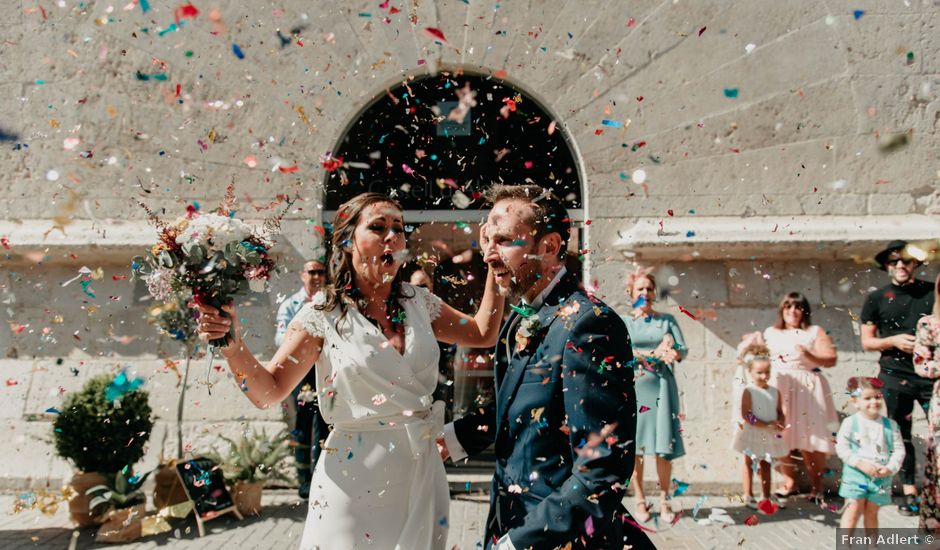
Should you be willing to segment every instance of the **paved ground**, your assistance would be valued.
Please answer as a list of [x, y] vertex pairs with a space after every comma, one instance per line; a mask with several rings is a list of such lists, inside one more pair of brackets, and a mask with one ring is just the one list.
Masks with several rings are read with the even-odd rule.
[[[90, 548], [179, 549], [257, 549], [268, 548], [289, 549], [297, 547], [306, 510], [292, 491], [267, 491], [264, 498], [264, 510], [260, 517], [239, 521], [233, 518], [221, 517], [207, 523], [207, 536], [199, 539], [193, 519], [175, 521], [173, 532], [151, 537], [126, 545], [108, 545], [94, 542], [94, 530], [72, 530], [66, 506], [61, 506], [53, 516], [45, 516], [35, 510], [12, 514], [14, 494], [0, 495], [0, 549], [29, 548], [82, 549]], [[770, 517], [759, 516], [757, 525], [747, 526], [743, 521], [754, 512], [724, 496], [684, 496], [675, 499], [684, 512], [674, 526], [661, 526], [653, 519], [645, 526], [653, 530], [651, 538], [659, 548], [721, 549], [758, 548], [762, 550], [834, 548], [838, 513], [806, 502], [792, 502], [788, 508]], [[452, 498], [451, 525], [448, 548], [467, 550], [478, 548], [487, 505], [484, 495], [458, 496]], [[915, 527], [917, 519], [898, 516], [895, 506], [883, 508], [880, 517], [882, 527]], [[727, 511], [724, 521], [707, 519], [723, 516], [716, 509]], [[699, 508], [693, 519], [693, 509], [700, 503]]]

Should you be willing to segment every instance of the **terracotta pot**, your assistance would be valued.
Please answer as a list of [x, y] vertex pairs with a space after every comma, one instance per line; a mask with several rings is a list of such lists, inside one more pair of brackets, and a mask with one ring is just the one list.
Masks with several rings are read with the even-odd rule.
[[261, 499], [263, 486], [263, 482], [252, 482], [236, 481], [232, 489], [232, 493], [234, 502], [239, 512], [244, 515], [260, 515], [261, 509]]
[[142, 519], [146, 513], [146, 504], [139, 504], [130, 507], [110, 511], [107, 517], [107, 521], [100, 527], [95, 537], [96, 542], [119, 543], [131, 542], [142, 537]]
[[101, 512], [94, 516], [88, 507], [92, 498], [85, 494], [88, 489], [100, 485], [106, 485], [107, 481], [103, 474], [96, 472], [78, 472], [72, 478], [70, 485], [76, 494], [69, 502], [69, 509], [72, 520], [80, 527], [89, 527], [101, 525], [107, 518], [108, 509], [106, 508]]
[[160, 465], [154, 477], [155, 481], [155, 488], [153, 496], [153, 503], [158, 510], [189, 500], [177, 473], [174, 465]]

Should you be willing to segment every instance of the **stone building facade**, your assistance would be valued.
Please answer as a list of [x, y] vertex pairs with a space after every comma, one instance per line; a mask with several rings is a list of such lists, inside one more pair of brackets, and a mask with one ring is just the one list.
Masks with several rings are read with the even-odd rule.
[[[655, 266], [667, 295], [661, 307], [677, 314], [692, 351], [678, 374], [684, 401], [688, 455], [678, 465], [675, 477], [699, 484], [731, 487], [738, 483], [738, 458], [731, 453], [729, 396], [735, 347], [742, 333], [769, 325], [781, 295], [794, 289], [809, 295], [817, 322], [831, 331], [840, 351], [840, 364], [828, 373], [840, 406], [845, 377], [876, 371], [875, 355], [860, 351], [856, 324], [864, 294], [887, 278], [865, 261], [889, 238], [930, 239], [938, 236], [940, 121], [940, 5], [934, 0], [795, 2], [545, 0], [510, 2], [443, 0], [372, 2], [199, 5], [195, 18], [158, 3], [76, 3], [63, 1], [43, 7], [22, 5], [0, 27], [2, 129], [0, 231], [3, 240], [0, 300], [10, 330], [0, 331], [3, 377], [0, 434], [8, 443], [0, 486], [40, 485], [69, 476], [69, 467], [50, 451], [48, 410], [94, 373], [133, 364], [146, 376], [158, 419], [146, 463], [173, 449], [176, 378], [164, 360], [178, 358], [178, 349], [145, 324], [146, 294], [127, 280], [129, 260], [154, 238], [138, 200], [171, 219], [195, 201], [209, 210], [234, 181], [244, 218], [261, 219], [280, 196], [297, 196], [284, 224], [278, 252], [293, 269], [318, 250], [328, 178], [322, 162], [372, 102], [415, 77], [466, 72], [497, 78], [544, 108], [571, 149], [580, 183], [579, 248], [588, 249], [585, 276], [615, 306], [624, 308], [623, 279], [636, 263]], [[217, 370], [211, 398], [202, 386], [203, 364], [198, 360], [186, 413], [186, 440], [196, 450], [212, 443], [216, 434], [239, 432], [246, 422], [280, 425], [281, 411], [254, 409]], [[277, 297], [293, 292], [296, 276], [275, 279], [272, 292], [242, 304], [252, 350], [271, 355]], [[468, 238], [448, 224], [479, 221], [479, 211], [408, 212], [409, 220], [439, 224], [433, 235], [464, 245]], [[92, 271], [91, 294], [73, 281], [83, 266]], [[937, 270], [928, 264], [922, 277], [932, 278]]]

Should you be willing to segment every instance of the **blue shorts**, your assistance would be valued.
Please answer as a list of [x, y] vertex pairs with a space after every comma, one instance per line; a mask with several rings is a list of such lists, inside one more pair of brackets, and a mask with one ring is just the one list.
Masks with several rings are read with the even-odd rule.
[[867, 500], [879, 506], [884, 506], [891, 503], [891, 477], [879, 478], [872, 478], [860, 470], [846, 464], [843, 468], [842, 478], [839, 489], [839, 496], [848, 499]]

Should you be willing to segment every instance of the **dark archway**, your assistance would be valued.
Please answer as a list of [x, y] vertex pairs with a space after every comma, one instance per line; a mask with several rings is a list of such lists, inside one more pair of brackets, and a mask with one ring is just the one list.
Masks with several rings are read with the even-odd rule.
[[[561, 128], [535, 99], [504, 81], [488, 76], [455, 72], [418, 77], [389, 89], [365, 108], [347, 130], [333, 153], [333, 159], [342, 159], [341, 165], [327, 174], [325, 209], [332, 212], [342, 203], [360, 193], [368, 191], [387, 193], [400, 201], [407, 212], [427, 211], [420, 221], [468, 219], [457, 210], [475, 211], [482, 207], [481, 192], [494, 183], [534, 183], [548, 187], [565, 200], [569, 209], [580, 213], [582, 207], [582, 185], [574, 153]], [[461, 96], [474, 91], [476, 105], [471, 107], [462, 120], [447, 119], [453, 110], [461, 111]]]

